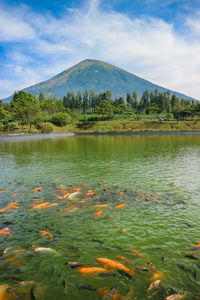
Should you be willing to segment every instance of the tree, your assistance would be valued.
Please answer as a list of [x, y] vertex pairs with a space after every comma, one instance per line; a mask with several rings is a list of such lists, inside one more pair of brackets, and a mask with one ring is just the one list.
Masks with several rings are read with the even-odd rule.
[[83, 101], [82, 105], [84, 114], [85, 114], [87, 109], [88, 109], [89, 105], [88, 98], [88, 93], [86, 89], [83, 96]]
[[112, 104], [105, 100], [103, 100], [100, 105], [100, 106], [97, 107], [95, 111], [97, 112], [95, 113], [102, 114], [106, 114], [110, 116], [112, 116], [113, 112], [113, 108]]

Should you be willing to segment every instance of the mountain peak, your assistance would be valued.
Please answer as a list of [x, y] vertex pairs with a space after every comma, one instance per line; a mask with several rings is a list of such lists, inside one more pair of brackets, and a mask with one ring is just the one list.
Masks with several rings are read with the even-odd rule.
[[[34, 85], [24, 89], [23, 90], [28, 93], [33, 93], [37, 98], [41, 92], [47, 97], [52, 97], [62, 98], [66, 95], [68, 90], [73, 90], [76, 94], [79, 90], [83, 92], [90, 89], [97, 93], [103, 92], [109, 90], [111, 90], [113, 97], [118, 96], [124, 96], [128, 93], [138, 92], [139, 98], [145, 90], [153, 91], [157, 88], [159, 92], [167, 92], [168, 89], [157, 85], [150, 82], [126, 71], [115, 66], [100, 60], [90, 59], [86, 59], [67, 69], [53, 77], [43, 82]], [[171, 91], [171, 93], [175, 93], [179, 98], [193, 99], [177, 92]], [[12, 95], [11, 97], [3, 100], [8, 101], [12, 99]]]

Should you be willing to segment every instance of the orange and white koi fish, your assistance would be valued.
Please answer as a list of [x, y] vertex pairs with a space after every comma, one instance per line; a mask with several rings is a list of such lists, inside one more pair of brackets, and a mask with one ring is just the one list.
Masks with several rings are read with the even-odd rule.
[[117, 259], [121, 260], [133, 265], [133, 264], [130, 260], [123, 256], [116, 256]]
[[103, 213], [103, 210], [100, 209], [99, 211], [93, 214], [94, 216], [98, 216]]
[[122, 203], [114, 207], [116, 209], [126, 206], [126, 203]]
[[106, 258], [96, 258], [97, 261], [105, 268], [115, 269], [119, 269], [130, 274], [132, 276], [134, 274], [134, 270], [132, 270], [126, 267], [122, 264], [119, 262]]
[[102, 208], [110, 206], [107, 204], [100, 204], [98, 205], [93, 205], [88, 208]]
[[9, 228], [7, 227], [3, 228], [0, 230], [0, 235], [7, 235], [12, 236], [12, 235]]
[[121, 299], [121, 295], [118, 293], [118, 289], [117, 287], [113, 287], [110, 289], [103, 289], [101, 288], [97, 290], [98, 296], [101, 297], [102, 300], [117, 300]]
[[182, 299], [186, 297], [187, 293], [185, 293], [179, 292], [179, 293], [171, 295], [165, 298], [164, 300], [175, 300]]
[[32, 189], [35, 191], [41, 191], [42, 189], [42, 187], [37, 187]]
[[162, 283], [164, 281], [160, 280], [155, 280], [157, 281], [152, 282], [148, 288], [148, 292], [154, 288], [158, 288]]
[[51, 233], [47, 231], [41, 230], [40, 229], [40, 233], [44, 236], [51, 237], [49, 238], [53, 239], [53, 237]]
[[100, 267], [80, 267], [77, 271], [82, 274], [89, 274], [98, 275], [100, 273], [104, 273], [109, 272], [111, 271]]
[[75, 192], [69, 195], [68, 198], [68, 199], [72, 199], [80, 193], [80, 191], [76, 191], [78, 192]]

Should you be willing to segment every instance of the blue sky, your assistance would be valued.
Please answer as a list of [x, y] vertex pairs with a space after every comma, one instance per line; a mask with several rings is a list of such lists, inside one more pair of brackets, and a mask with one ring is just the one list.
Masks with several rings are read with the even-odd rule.
[[194, 0], [134, 0], [130, 1], [114, 0], [109, 1], [101, 0], [73, 0], [69, 1], [59, 0], [39, 0], [0, 0], [0, 98], [7, 97], [15, 91], [47, 79], [53, 76], [76, 63], [88, 58], [104, 60], [137, 75], [170, 89], [181, 92], [198, 99], [200, 98], [200, 0]]

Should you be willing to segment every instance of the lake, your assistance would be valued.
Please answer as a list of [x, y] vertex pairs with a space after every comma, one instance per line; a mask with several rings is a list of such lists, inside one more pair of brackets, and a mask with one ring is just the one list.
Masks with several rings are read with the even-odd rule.
[[[200, 226], [200, 135], [147, 135], [125, 136], [121, 135], [111, 136], [62, 136], [35, 137], [0, 138], [0, 203], [1, 221], [0, 242], [1, 251], [0, 264], [0, 273], [1, 285], [6, 286], [10, 299], [42, 299], [97, 300], [102, 299], [113, 286], [118, 289], [114, 296], [106, 299], [150, 299], [159, 300], [176, 293], [184, 293], [184, 299], [200, 299], [200, 247], [196, 247], [200, 240], [199, 230]], [[127, 271], [118, 265], [111, 267], [96, 260], [96, 258], [106, 258], [124, 265]], [[162, 280], [161, 286], [148, 291], [150, 284], [158, 279]], [[106, 270], [93, 272], [93, 267], [103, 268]], [[89, 267], [92, 274], [81, 274], [87, 272]], [[153, 263], [153, 267], [147, 263]]]

